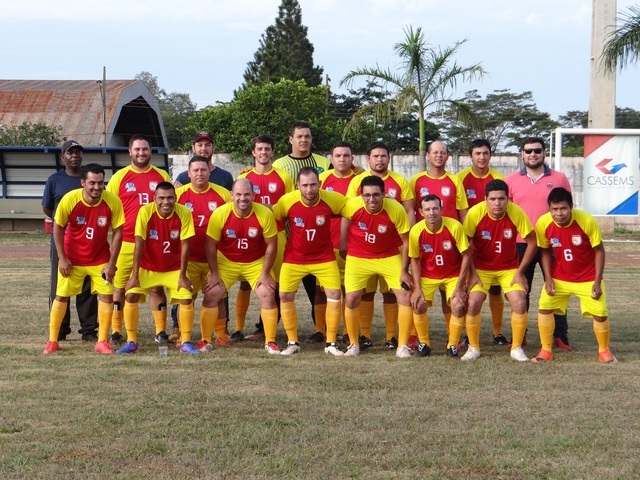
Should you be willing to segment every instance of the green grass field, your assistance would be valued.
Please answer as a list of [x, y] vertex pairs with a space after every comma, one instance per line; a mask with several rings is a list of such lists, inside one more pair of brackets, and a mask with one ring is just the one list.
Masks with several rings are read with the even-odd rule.
[[[141, 351], [132, 356], [101, 356], [77, 335], [77, 319], [72, 319], [73, 334], [62, 345], [62, 351], [47, 358], [40, 353], [48, 338], [48, 258], [31, 259], [21, 253], [21, 244], [45, 245], [46, 236], [0, 235], [2, 319], [0, 326], [0, 475], [4, 478], [315, 478], [588, 479], [639, 478], [640, 343], [637, 259], [605, 270], [612, 328], [611, 349], [621, 363], [614, 365], [600, 365], [590, 320], [580, 317], [577, 302], [572, 301], [569, 312], [570, 336], [575, 352], [555, 352], [554, 361], [543, 366], [511, 361], [506, 347], [493, 346], [488, 308], [483, 314], [482, 359], [469, 365], [444, 358], [445, 330], [439, 305], [430, 310], [432, 357], [399, 360], [385, 348], [381, 307], [377, 305], [373, 336], [375, 346], [356, 359], [336, 358], [325, 355], [321, 346], [302, 345], [302, 352], [290, 358], [267, 356], [260, 344], [248, 342], [195, 357], [185, 357], [172, 348], [167, 359], [160, 359], [153, 338], [152, 320], [146, 306], [140, 312]], [[312, 333], [307, 299], [297, 295], [301, 339]], [[526, 351], [531, 357], [540, 349], [533, 307]], [[639, 244], [615, 243], [606, 246], [608, 252], [624, 250], [631, 255], [640, 253]], [[245, 333], [257, 318], [254, 298]], [[286, 339], [280, 325], [277, 339], [282, 347]], [[534, 282], [535, 300], [542, 284], [539, 277]], [[505, 321], [505, 336], [510, 337], [510, 326]]]

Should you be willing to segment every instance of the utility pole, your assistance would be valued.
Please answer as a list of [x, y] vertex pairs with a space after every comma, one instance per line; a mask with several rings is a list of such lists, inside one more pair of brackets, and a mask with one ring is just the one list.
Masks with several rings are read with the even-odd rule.
[[611, 72], [606, 72], [602, 64], [601, 59], [605, 43], [616, 30], [616, 22], [617, 0], [593, 0], [590, 72], [589, 107], [588, 120], [588, 128], [615, 128], [615, 99], [616, 77], [615, 70]]

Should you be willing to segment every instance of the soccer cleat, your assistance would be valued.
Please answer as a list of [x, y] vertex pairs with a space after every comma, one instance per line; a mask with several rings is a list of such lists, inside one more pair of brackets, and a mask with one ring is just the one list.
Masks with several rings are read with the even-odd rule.
[[362, 335], [359, 338], [359, 347], [362, 351], [373, 346], [371, 339]]
[[529, 360], [529, 359], [521, 347], [518, 347], [514, 349], [513, 348], [511, 349], [510, 354], [511, 358], [517, 361], [524, 362], [530, 361]]
[[125, 340], [123, 335], [119, 332], [113, 332], [110, 337], [110, 343], [114, 344], [115, 345], [120, 345], [124, 344]]
[[398, 342], [396, 338], [394, 337], [393, 337], [385, 343], [385, 347], [390, 350], [396, 350], [398, 347]]
[[171, 342], [177, 342], [175, 341], [181, 338], [181, 334], [179, 328], [173, 328], [172, 333], [169, 335], [168, 340]]
[[480, 350], [475, 348], [471, 346], [469, 346], [467, 351], [461, 358], [462, 361], [474, 361], [480, 358], [481, 352], [480, 354]]
[[215, 344], [219, 346], [228, 347], [229, 347], [233, 346], [233, 342], [227, 337], [223, 337], [219, 338], [216, 338], [215, 340]]
[[123, 354], [134, 353], [139, 349], [138, 344], [132, 341], [128, 341], [128, 342], [124, 344], [124, 346], [114, 352], [117, 354]]
[[543, 363], [550, 362], [553, 358], [552, 352], [542, 349], [541, 349], [539, 353], [533, 358], [531, 360], [532, 363], [540, 364]]
[[169, 342], [169, 338], [165, 331], [162, 331], [155, 335], [155, 342], [159, 344], [160, 345], [167, 345]]
[[115, 353], [113, 349], [110, 346], [107, 340], [103, 340], [105, 341], [97, 342], [95, 345], [94, 350], [99, 353], [108, 354], [113, 354]]
[[599, 353], [599, 361], [606, 364], [613, 364], [618, 363], [616, 357], [612, 355], [610, 351], [608, 349], [604, 351]]
[[360, 348], [355, 344], [351, 344], [347, 349], [347, 350], [344, 355], [346, 357], [354, 357], [359, 355], [360, 353]]
[[411, 356], [411, 349], [406, 345], [401, 345], [396, 351], [396, 357], [399, 358], [410, 358]]
[[413, 335], [411, 335], [408, 340], [407, 346], [412, 350], [417, 350], [419, 346], [419, 341], [417, 336]]
[[342, 356], [345, 354], [337, 347], [336, 343], [327, 343], [325, 349], [324, 348], [325, 353], [331, 354], [335, 356]]
[[214, 350], [213, 349], [213, 345], [209, 342], [205, 340], [200, 340], [197, 345], [197, 349], [201, 352], [203, 353]]
[[431, 351], [431, 348], [425, 343], [419, 343], [417, 350], [417, 356], [421, 357], [425, 357], [430, 355]]
[[60, 350], [59, 343], [57, 342], [52, 341], [48, 341], [42, 353], [45, 355], [48, 355]]
[[96, 342], [98, 341], [98, 337], [96, 333], [95, 332], [91, 332], [93, 333], [83, 334], [82, 337], [81, 337], [83, 341], [90, 342]]
[[281, 352], [277, 345], [273, 342], [270, 342], [264, 345], [265, 350], [268, 354], [279, 355]]
[[280, 352], [280, 354], [286, 356], [290, 356], [292, 355], [300, 352], [300, 348], [298, 343], [296, 342], [288, 342], [287, 346], [284, 350]]
[[558, 349], [568, 351], [574, 351], [573, 347], [569, 345], [568, 339], [565, 335], [564, 337], [555, 337], [553, 343]]
[[181, 353], [188, 353], [194, 355], [200, 354], [203, 352], [197, 348], [190, 342], [186, 342], [181, 345], [180, 350]]
[[263, 328], [260, 326], [254, 331], [255, 332], [244, 337], [245, 340], [252, 341], [264, 341], [265, 337]]
[[325, 341], [325, 335], [321, 332], [315, 332], [315, 333], [311, 335], [308, 339], [306, 339], [304, 343], [309, 344], [314, 344], [321, 343]]
[[231, 341], [235, 343], [240, 342], [244, 340], [244, 336], [242, 332], [238, 331], [236, 331], [230, 336]]
[[457, 344], [456, 348], [457, 346], [458, 351], [460, 351], [467, 348], [469, 345], [469, 341], [468, 336], [466, 336], [461, 339], [461, 341]]
[[459, 358], [458, 354], [459, 352], [457, 346], [454, 345], [446, 349], [445, 354], [448, 358], [453, 359], [457, 359]]
[[494, 344], [498, 345], [505, 346], [509, 344], [508, 340], [502, 335], [504, 334], [499, 334], [493, 338], [493, 340]]

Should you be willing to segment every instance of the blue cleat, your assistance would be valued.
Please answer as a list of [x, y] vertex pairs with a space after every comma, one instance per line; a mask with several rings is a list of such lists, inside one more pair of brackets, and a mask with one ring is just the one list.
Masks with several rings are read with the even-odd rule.
[[182, 344], [180, 348], [180, 352], [184, 353], [188, 353], [194, 355], [201, 354], [202, 352], [195, 347], [191, 342], [187, 342], [183, 344]]
[[123, 354], [134, 353], [139, 349], [138, 344], [132, 341], [128, 341], [126, 344], [115, 352], [117, 354]]

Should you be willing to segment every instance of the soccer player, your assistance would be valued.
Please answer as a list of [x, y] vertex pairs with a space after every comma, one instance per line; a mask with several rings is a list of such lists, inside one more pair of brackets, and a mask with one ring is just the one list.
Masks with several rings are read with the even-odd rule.
[[[139, 315], [138, 301], [144, 301], [147, 292], [152, 288], [167, 288], [170, 303], [179, 302], [181, 311], [179, 319], [182, 338], [181, 352], [192, 354], [202, 353], [189, 341], [193, 327], [194, 314], [191, 283], [186, 275], [188, 263], [190, 238], [195, 234], [193, 221], [190, 210], [183, 205], [177, 204], [175, 189], [170, 182], [160, 182], [155, 189], [153, 202], [140, 208], [136, 222], [135, 231], [135, 245], [131, 275], [126, 285], [126, 293], [124, 309], [124, 319], [127, 332], [127, 343], [115, 353], [121, 354], [134, 353], [139, 349], [137, 334]], [[154, 311], [154, 319], [158, 330], [157, 316]]]
[[[255, 201], [270, 208], [285, 194], [294, 190], [293, 181], [287, 172], [273, 166], [273, 156], [275, 152], [275, 141], [270, 135], [259, 135], [252, 140], [252, 154], [254, 158], [254, 167], [249, 171], [240, 174], [238, 178], [246, 178], [250, 180], [253, 186]], [[242, 332], [244, 327], [247, 312], [249, 305], [251, 289], [248, 282], [242, 281], [236, 299], [236, 330], [230, 338], [234, 342], [243, 340], [244, 336]], [[283, 220], [277, 222], [278, 233], [277, 238], [277, 252], [273, 268], [273, 274], [276, 281], [276, 302], [279, 303], [279, 296], [277, 287], [286, 241], [285, 225]], [[264, 336], [261, 319], [257, 326], [259, 332], [255, 332], [250, 338], [257, 339]]]
[[[233, 183], [233, 175], [228, 171], [213, 164], [214, 142], [212, 135], [208, 132], [203, 130], [196, 133], [193, 140], [192, 149], [193, 154], [204, 158], [208, 161], [209, 175], [209, 182], [223, 187], [229, 191]], [[187, 184], [191, 181], [187, 170], [179, 173], [174, 184], [175, 189]]]
[[[411, 354], [407, 345], [412, 323], [412, 313], [410, 291], [413, 287], [413, 279], [408, 272], [409, 262], [408, 255], [409, 219], [403, 206], [396, 201], [385, 197], [385, 187], [383, 179], [375, 175], [364, 177], [360, 184], [361, 195], [348, 200], [342, 212], [341, 252], [346, 255], [345, 276], [345, 320], [350, 341], [346, 356], [356, 356], [360, 354], [359, 339], [360, 313], [359, 309], [364, 290], [370, 278], [378, 274], [386, 283], [397, 299], [399, 332], [396, 354], [399, 358], [408, 358]], [[398, 239], [401, 239], [402, 249], [398, 249]]]
[[[53, 219], [58, 205], [65, 194], [72, 190], [81, 188], [81, 175], [82, 157], [84, 148], [74, 140], [67, 140], [62, 144], [61, 159], [66, 167], [49, 177], [45, 185], [42, 202], [43, 212], [49, 217]], [[76, 308], [80, 324], [80, 332], [84, 341], [97, 341], [96, 333], [98, 328], [97, 311], [97, 297], [91, 294], [91, 283], [90, 278], [86, 276], [81, 293], [76, 296]], [[52, 235], [50, 254], [51, 267], [49, 304], [50, 308], [56, 295], [58, 272], [58, 256]], [[60, 328], [58, 341], [66, 340], [66, 336], [71, 333], [70, 322], [70, 308], [68, 308]], [[67, 308], [71, 302], [66, 302]]]
[[[199, 290], [203, 289], [205, 281], [209, 273], [209, 268], [206, 255], [206, 232], [212, 212], [229, 201], [231, 197], [229, 191], [222, 187], [209, 182], [209, 166], [207, 158], [196, 155], [190, 159], [188, 169], [190, 183], [178, 188], [176, 194], [178, 203], [187, 207], [191, 212], [194, 222], [195, 236], [190, 240], [189, 251], [189, 261], [187, 271], [187, 276], [193, 286], [193, 296], [194, 302]], [[198, 344], [198, 349], [202, 351], [211, 350], [211, 339], [215, 321], [208, 324], [201, 319], [200, 325], [201, 329], [201, 340]], [[228, 345], [226, 337], [218, 339]], [[181, 337], [181, 343], [191, 339]]]
[[[170, 182], [170, 176], [164, 171], [151, 164], [151, 147], [149, 139], [143, 135], [133, 135], [129, 142], [129, 154], [131, 158], [131, 164], [114, 173], [107, 186], [107, 190], [119, 197], [123, 205], [125, 220], [123, 228], [123, 244], [118, 258], [116, 275], [113, 282], [114, 286], [114, 309], [111, 340], [113, 344], [121, 344], [125, 341], [122, 332], [123, 308], [125, 297], [125, 288], [133, 267], [133, 257], [135, 242], [135, 228], [138, 212], [141, 207], [153, 201], [154, 193], [157, 185], [164, 181]], [[156, 330], [158, 343], [167, 343], [168, 339], [166, 332], [166, 298], [162, 289], [152, 289], [151, 307], [156, 321]]]
[[[593, 318], [593, 327], [599, 350], [599, 361], [603, 363], [618, 363], [609, 350], [610, 324], [607, 311], [606, 294], [603, 279], [605, 260], [605, 253], [599, 226], [593, 217], [586, 212], [573, 209], [573, 201], [571, 193], [566, 189], [559, 187], [552, 190], [548, 197], [549, 212], [541, 216], [536, 225], [537, 242], [541, 250], [541, 262], [545, 275], [545, 285], [542, 291], [539, 304], [538, 324], [542, 348], [531, 362], [538, 363], [552, 361], [552, 346], [555, 323], [553, 313], [565, 313], [571, 294], [575, 295], [579, 298], [583, 316]], [[552, 250], [556, 261], [552, 262]]]
[[[469, 154], [471, 159], [472, 165], [458, 173], [457, 176], [462, 183], [467, 200], [469, 208], [484, 201], [484, 192], [486, 184], [495, 179], [503, 179], [503, 175], [490, 167], [491, 153], [491, 145], [486, 139], [476, 139], [469, 145]], [[488, 289], [489, 297], [489, 303], [493, 325], [493, 340], [496, 345], [508, 345], [508, 341], [502, 333], [502, 329], [504, 308], [504, 301], [501, 289], [499, 285], [493, 285]]]
[[[56, 295], [51, 307], [49, 340], [43, 353], [50, 354], [60, 349], [58, 341], [60, 327], [68, 307], [69, 297], [81, 293], [85, 278], [90, 277], [92, 292], [98, 292], [99, 335], [94, 350], [100, 353], [113, 354], [108, 342], [108, 337], [113, 310], [113, 287], [112, 283], [116, 270], [115, 264], [122, 242], [122, 226], [124, 222], [124, 215], [121, 202], [115, 195], [105, 191], [104, 179], [105, 173], [104, 168], [97, 164], [88, 164], [81, 169], [81, 188], [71, 191], [63, 196], [56, 210], [53, 236], [58, 254], [59, 268]], [[110, 250], [108, 241], [109, 226], [112, 230], [112, 246]]]
[[[527, 283], [523, 272], [536, 253], [537, 248], [534, 229], [522, 209], [509, 201], [509, 188], [503, 180], [492, 180], [485, 188], [485, 201], [471, 208], [466, 217], [463, 226], [472, 246], [472, 265], [467, 286], [470, 290], [466, 318], [466, 327], [469, 340], [469, 348], [461, 360], [466, 361], [477, 360], [480, 356], [479, 338], [481, 323], [481, 307], [486, 297], [488, 288], [494, 284], [499, 284], [503, 289], [512, 309], [511, 323], [513, 336], [510, 354], [512, 359], [519, 361], [529, 361], [522, 348], [522, 344], [528, 321], [526, 306]], [[527, 248], [520, 263], [515, 239], [518, 234], [527, 242]], [[450, 324], [449, 345], [457, 341], [460, 336], [462, 325]]]
[[[540, 216], [548, 212], [547, 198], [552, 188], [561, 187], [571, 192], [571, 187], [567, 178], [563, 173], [551, 169], [545, 162], [545, 143], [543, 139], [538, 137], [528, 137], [522, 141], [521, 154], [524, 165], [522, 169], [508, 175], [505, 179], [510, 191], [510, 200], [524, 210], [532, 224], [535, 225]], [[570, 351], [574, 350], [568, 342], [568, 324], [566, 314], [555, 316], [554, 344], [558, 349]], [[535, 271], [535, 265], [540, 264], [540, 254], [538, 253], [524, 272], [528, 287], [528, 293], [526, 297], [527, 311], [529, 307], [529, 295]], [[517, 242], [518, 251], [521, 258], [527, 246], [519, 236]]]
[[333, 216], [339, 215], [344, 205], [345, 199], [341, 194], [320, 189], [320, 183], [317, 171], [312, 167], [303, 167], [298, 174], [296, 185], [298, 189], [282, 197], [276, 204], [273, 209], [276, 220], [289, 219], [290, 233], [287, 242], [280, 277], [280, 285], [281, 315], [288, 339], [288, 345], [281, 353], [288, 356], [300, 351], [297, 328], [297, 314], [294, 300], [300, 281], [307, 275], [314, 275], [327, 296], [326, 326], [326, 342], [325, 352], [338, 356], [343, 354], [336, 345], [336, 339], [341, 313], [341, 291], [339, 271], [331, 240], [330, 221]]
[[[457, 220], [442, 216], [441, 200], [437, 195], [429, 194], [421, 199], [419, 205], [420, 215], [424, 218], [412, 227], [409, 236], [409, 254], [414, 287], [411, 297], [411, 303], [414, 310], [414, 321], [420, 342], [417, 352], [418, 356], [428, 356], [431, 351], [429, 337], [429, 321], [426, 309], [431, 306], [434, 291], [444, 288], [447, 302], [452, 312], [451, 322], [458, 325], [463, 325], [467, 298], [466, 281], [471, 260], [471, 251], [469, 243], [462, 226]], [[453, 358], [458, 358], [457, 341], [453, 344], [447, 343], [446, 355]]]
[[[281, 353], [275, 342], [278, 317], [278, 311], [274, 295], [276, 284], [271, 272], [277, 252], [277, 229], [274, 216], [268, 207], [253, 201], [254, 195], [253, 185], [246, 177], [235, 180], [232, 191], [232, 202], [221, 207], [212, 214], [207, 231], [206, 249], [210, 273], [206, 281], [205, 291], [201, 314], [201, 323], [209, 323], [218, 317], [218, 303], [236, 281], [243, 280], [247, 281], [260, 301], [265, 334], [265, 350], [272, 355]], [[217, 337], [225, 337], [226, 322], [224, 318], [218, 320], [215, 328]]]

